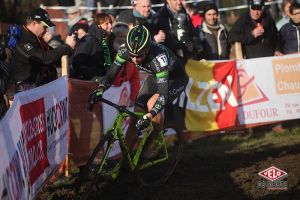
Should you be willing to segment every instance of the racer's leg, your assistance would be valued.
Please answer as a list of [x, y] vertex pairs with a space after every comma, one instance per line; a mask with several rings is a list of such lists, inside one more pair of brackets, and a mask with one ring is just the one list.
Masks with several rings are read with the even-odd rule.
[[[152, 86], [155, 86], [156, 78], [151, 76], [149, 76], [145, 81], [139, 92], [138, 96], [135, 103], [135, 111], [138, 112], [148, 112], [149, 108], [147, 104], [147, 102], [150, 100], [157, 89], [154, 87]], [[137, 120], [132, 118], [131, 117], [128, 129], [126, 133], [125, 141], [130, 151], [132, 150], [137, 140], [136, 127]], [[156, 100], [154, 101], [153, 99], [154, 103]]]
[[[138, 138], [136, 131], [136, 126], [135, 128], [137, 121], [138, 120], [134, 118], [130, 118], [129, 126], [128, 127], [125, 138], [126, 143], [130, 152], [132, 151], [135, 144]], [[136, 106], [135, 106], [134, 110], [137, 112], [145, 112], [144, 110]]]
[[[163, 116], [161, 112], [157, 114], [152, 120], [154, 130], [154, 134], [158, 134], [161, 130], [162, 132], [163, 126]], [[159, 96], [159, 94], [157, 93], [155, 94], [148, 100], [147, 104], [148, 112], [152, 109]]]
[[[131, 118], [128, 129], [126, 133], [125, 141], [130, 151], [132, 150], [137, 140], [136, 128], [135, 126], [137, 122], [137, 120], [133, 118]], [[153, 127], [154, 131], [153, 131], [155, 135], [162, 131], [163, 127], [163, 115], [160, 113], [159, 113], [152, 119]], [[147, 104], [148, 112], [151, 110], [155, 103], [159, 95], [160, 94], [155, 94], [148, 100]], [[138, 107], [135, 107], [135, 111], [139, 112], [143, 112], [144, 110]]]

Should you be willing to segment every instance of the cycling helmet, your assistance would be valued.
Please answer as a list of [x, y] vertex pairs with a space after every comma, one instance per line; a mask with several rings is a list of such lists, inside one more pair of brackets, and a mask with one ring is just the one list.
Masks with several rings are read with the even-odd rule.
[[137, 25], [139, 26], [136, 26], [129, 31], [127, 35], [126, 46], [127, 50], [128, 50], [130, 55], [137, 56], [141, 56], [147, 53], [149, 49], [150, 43], [151, 38], [150, 33], [146, 27], [142, 25]]

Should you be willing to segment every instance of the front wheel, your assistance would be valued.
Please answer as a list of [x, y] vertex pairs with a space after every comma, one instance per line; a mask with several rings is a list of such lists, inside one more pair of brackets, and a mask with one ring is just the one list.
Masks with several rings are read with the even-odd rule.
[[110, 152], [110, 148], [109, 147], [112, 141], [111, 136], [111, 134], [107, 134], [100, 140], [86, 164], [84, 168], [80, 171], [79, 176], [76, 181], [76, 184], [74, 190], [76, 197], [76, 199], [78, 199], [82, 200], [87, 199], [90, 193], [99, 191], [103, 186], [107, 185], [107, 181], [102, 179], [101, 175], [102, 175], [104, 168], [107, 164], [107, 156]]
[[[175, 169], [178, 163], [181, 158], [183, 145], [183, 135], [182, 131], [176, 124], [171, 122], [165, 123], [163, 132], [164, 136], [164, 140], [166, 144], [166, 148], [168, 156], [166, 160], [155, 164], [151, 164], [145, 168], [141, 169], [137, 169], [136, 174], [137, 179], [138, 183], [142, 186], [158, 186], [168, 180], [168, 179]], [[138, 166], [150, 161], [144, 161], [142, 153], [142, 157]], [[163, 148], [159, 153], [164, 154]], [[146, 145], [144, 149], [148, 147]]]

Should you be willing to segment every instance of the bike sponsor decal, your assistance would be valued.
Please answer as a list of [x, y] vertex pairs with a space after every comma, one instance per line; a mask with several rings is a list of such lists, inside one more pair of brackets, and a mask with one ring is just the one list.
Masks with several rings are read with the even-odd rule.
[[165, 78], [157, 78], [157, 83], [166, 83], [167, 81], [167, 79]]

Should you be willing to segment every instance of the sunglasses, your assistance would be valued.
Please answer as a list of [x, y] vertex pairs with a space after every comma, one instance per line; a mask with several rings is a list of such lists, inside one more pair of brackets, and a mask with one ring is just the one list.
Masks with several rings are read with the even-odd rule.
[[129, 53], [129, 54], [131, 58], [135, 58], [140, 59], [138, 58], [143, 58], [147, 55], [145, 54], [137, 55]]

